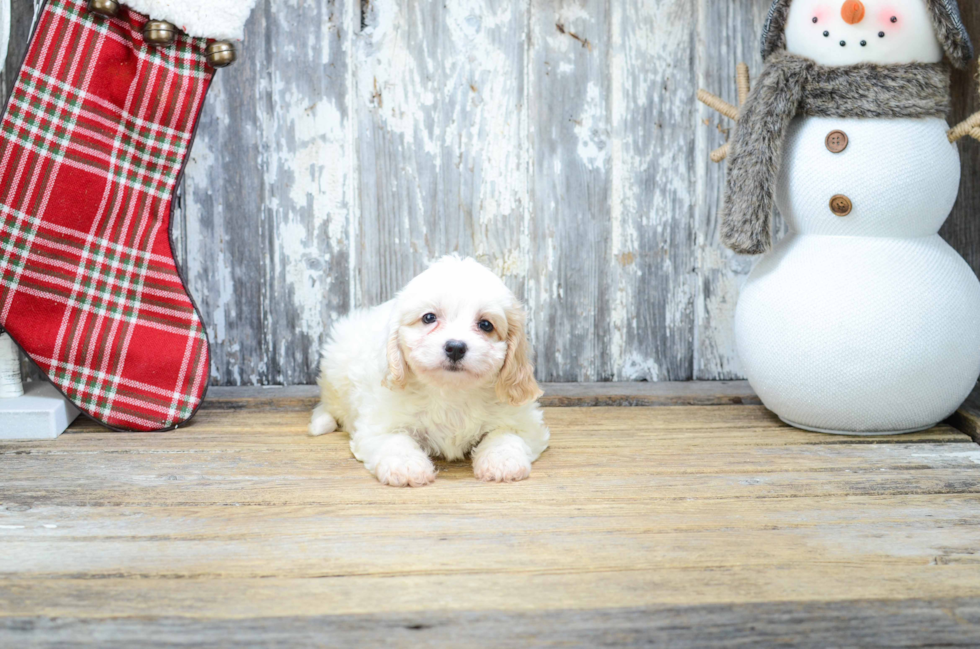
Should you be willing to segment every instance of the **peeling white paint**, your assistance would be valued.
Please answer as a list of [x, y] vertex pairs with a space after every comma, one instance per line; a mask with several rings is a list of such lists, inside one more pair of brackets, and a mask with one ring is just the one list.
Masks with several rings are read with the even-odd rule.
[[519, 250], [514, 249], [506, 251], [502, 257], [497, 257], [493, 262], [493, 271], [502, 278], [510, 276], [523, 276], [527, 269], [525, 255]]
[[[408, 21], [413, 18], [409, 13], [420, 10], [413, 2], [404, 5], [397, 0], [373, 0], [366, 5], [367, 23], [358, 40], [360, 64], [357, 69], [357, 86], [360, 93], [360, 101], [375, 108], [379, 118], [391, 132], [403, 135], [405, 146], [412, 146], [433, 156], [438, 152], [438, 143], [426, 132], [422, 109], [435, 105], [438, 97], [428, 89], [425, 77], [431, 70], [417, 68], [415, 59], [406, 53], [416, 51], [409, 41]], [[419, 43], [424, 53], [426, 43]], [[427, 61], [431, 66], [435, 62]]]
[[958, 464], [961, 461], [967, 461], [976, 464], [980, 464], [980, 449], [960, 452], [953, 452], [948, 450], [948, 447], [942, 447], [934, 453], [913, 453], [912, 456], [918, 458], [926, 458], [946, 465], [952, 461]]
[[[362, 29], [360, 3], [286, 0], [274, 11], [258, 11], [251, 24], [266, 27], [248, 35], [242, 62], [217, 76], [186, 178], [184, 222], [190, 286], [201, 303], [215, 350], [215, 378], [224, 384], [311, 381], [314, 362], [297, 351], [302, 346], [315, 349], [329, 324], [350, 306], [385, 299], [431, 260], [450, 251], [474, 255], [498, 273], [527, 302], [540, 379], [649, 379], [732, 378], [739, 373], [730, 326], [739, 284], [749, 264], [723, 252], [714, 236], [706, 236], [709, 187], [701, 160], [714, 145], [699, 126], [691, 61], [710, 46], [694, 40], [700, 14], [687, 0], [571, 0], [552, 3], [514, 3], [501, 0], [464, 0], [434, 5], [397, 0], [370, 0]], [[234, 166], [247, 167], [247, 202], [222, 195], [222, 181], [238, 179]], [[245, 159], [230, 159], [230, 151], [246, 151]]]
[[[348, 171], [344, 165], [336, 162], [346, 160], [346, 124], [340, 111], [333, 103], [324, 99], [303, 107], [308, 98], [289, 93], [293, 100], [286, 102], [288, 123], [294, 134], [295, 149], [292, 155], [281, 157], [277, 162], [279, 172], [292, 179], [288, 198], [293, 208], [285, 211], [278, 229], [279, 250], [278, 265], [290, 290], [289, 295], [302, 332], [314, 337], [321, 335], [325, 327], [322, 304], [333, 284], [330, 266], [332, 245], [345, 246]], [[305, 218], [296, 221], [298, 208], [302, 208]]]
[[605, 99], [598, 84], [594, 82], [589, 82], [584, 105], [584, 111], [576, 123], [574, 131], [578, 139], [578, 155], [581, 161], [588, 169], [605, 169], [609, 155], [608, 138], [608, 126]]

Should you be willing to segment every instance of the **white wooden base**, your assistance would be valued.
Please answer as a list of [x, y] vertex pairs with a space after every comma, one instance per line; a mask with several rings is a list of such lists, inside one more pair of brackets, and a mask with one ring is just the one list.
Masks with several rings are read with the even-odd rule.
[[55, 387], [46, 382], [31, 382], [24, 385], [24, 396], [0, 400], [0, 440], [43, 440], [56, 439], [78, 415], [79, 411], [59, 393]]

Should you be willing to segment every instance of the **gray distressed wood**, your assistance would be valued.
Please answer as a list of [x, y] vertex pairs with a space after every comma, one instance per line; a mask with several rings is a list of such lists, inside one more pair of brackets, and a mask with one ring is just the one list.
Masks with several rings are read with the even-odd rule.
[[259, 2], [250, 20], [240, 62], [216, 75], [186, 172], [182, 204], [175, 227], [187, 284], [204, 316], [212, 345], [214, 382], [235, 384], [304, 383], [312, 380], [323, 326], [350, 309], [349, 272], [353, 161], [350, 116], [350, 74], [351, 36], [360, 14], [352, 14], [346, 0], [308, 1]]
[[448, 3], [418, 3], [405, 0], [372, 0], [363, 4], [363, 28], [357, 38], [354, 57], [359, 165], [357, 175], [359, 214], [352, 244], [356, 252], [356, 295], [358, 304], [376, 304], [389, 299], [430, 261], [448, 253], [472, 254], [497, 270], [523, 296], [524, 261], [518, 252], [527, 226], [525, 66], [527, 5], [506, 0], [471, 0]]
[[[959, 198], [950, 217], [940, 233], [970, 264], [974, 271], [980, 273], [980, 187], [976, 182], [980, 167], [980, 142], [968, 138], [959, 145], [963, 168]], [[955, 71], [953, 75], [954, 90], [953, 113], [951, 123], [955, 124], [980, 110], [980, 94], [978, 94], [977, 67], [975, 62], [968, 71]], [[971, 1], [960, 1], [964, 21], [976, 45], [980, 45], [980, 5]]]
[[[179, 197], [173, 226], [177, 257], [206, 322], [213, 349], [212, 382], [219, 385], [305, 384], [314, 381], [319, 347], [330, 324], [354, 307], [385, 301], [430, 261], [452, 251], [475, 256], [498, 272], [527, 304], [540, 381], [718, 380], [742, 378], [731, 330], [737, 293], [754, 260], [731, 254], [719, 244], [716, 230], [725, 167], [708, 161], [708, 152], [725, 142], [730, 123], [693, 101], [698, 86], [735, 100], [735, 63], [745, 61], [759, 73], [758, 40], [769, 0], [461, 0], [445, 4], [402, 0], [262, 0], [249, 22], [240, 62], [217, 74]], [[961, 197], [942, 235], [980, 272], [980, 187], [973, 182], [980, 168], [980, 143], [966, 139], [960, 146], [964, 164]], [[0, 82], [9, 89], [28, 35], [35, 0], [14, 0], [13, 48]], [[974, 69], [955, 73], [954, 120], [980, 109]], [[975, 37], [980, 38], [980, 7], [962, 1], [964, 18]]]
[[562, 379], [596, 380], [598, 335], [596, 324], [600, 306], [599, 281], [609, 249], [610, 155], [609, 77], [604, 73], [610, 53], [608, 3], [601, 0], [558, 0], [534, 3], [531, 24], [532, 53], [528, 72], [532, 126], [529, 135], [533, 156], [530, 182], [533, 208], [528, 296], [539, 376]]
[[693, 121], [696, 108], [686, 99], [695, 92], [693, 76], [687, 73], [694, 59], [696, 8], [692, 1], [674, 0], [611, 3], [595, 2], [539, 2], [532, 12], [532, 57], [529, 71], [533, 161], [529, 296], [539, 376], [560, 381], [689, 379], [692, 375], [695, 286], [692, 244], [695, 216], [693, 186], [695, 159]]
[[[351, 455], [345, 433], [312, 438], [305, 434], [309, 414], [287, 398], [241, 409], [204, 408], [191, 425], [164, 435], [113, 433], [80, 419], [57, 442], [0, 443], [0, 646], [536, 646], [978, 646], [980, 487], [975, 474], [980, 451], [971, 439], [947, 426], [907, 436], [866, 440], [814, 434], [790, 429], [760, 406], [632, 408], [555, 408], [544, 411], [553, 440], [525, 483], [492, 486], [474, 481], [470, 462], [440, 462], [437, 482], [417, 491], [379, 485]], [[232, 391], [295, 394], [309, 387], [227, 389]]]
[[[739, 288], [753, 265], [752, 259], [734, 254], [721, 244], [718, 235], [719, 215], [723, 200], [723, 185], [726, 169], [724, 164], [713, 164], [709, 158], [710, 152], [726, 142], [732, 126], [730, 121], [704, 106], [699, 106], [696, 126], [698, 155], [696, 189], [699, 201], [696, 220], [698, 292], [693, 375], [700, 379], [732, 379], [741, 377], [741, 370], [735, 350], [732, 326]], [[734, 0], [730, 2], [698, 0], [699, 26], [700, 36], [696, 69], [697, 85], [736, 103], [737, 94], [735, 75], [737, 62], [747, 62], [755, 75], [760, 71], [759, 39], [769, 3], [765, 0]]]
[[26, 51], [27, 44], [32, 25], [35, 5], [34, 0], [10, 0], [11, 6], [11, 31], [7, 58], [3, 67], [0, 71], [0, 86], [2, 86], [5, 97], [9, 94], [16, 80], [21, 63]]
[[[544, 394], [539, 401], [542, 407], [631, 407], [757, 405], [762, 403], [746, 381], [687, 381], [676, 382], [542, 383]], [[264, 409], [310, 411], [319, 400], [319, 389], [315, 384], [278, 387], [211, 387], [202, 410], [260, 410]]]
[[697, 58], [698, 9], [696, 0], [634, 0], [609, 2], [611, 57], [605, 73], [610, 79], [612, 138], [610, 145], [610, 247], [602, 263], [597, 291], [601, 301], [597, 322], [597, 380], [634, 381], [667, 381], [692, 379], [697, 295], [696, 251], [697, 197], [694, 189], [700, 158], [696, 145], [696, 131], [688, 125], [695, 122], [698, 108], [687, 99], [696, 92], [696, 76], [690, 72]]
[[954, 415], [949, 418], [948, 423], [968, 435], [980, 445], [980, 383], [971, 394]]
[[822, 649], [832, 646], [919, 647], [976, 647], [980, 640], [980, 600], [974, 597], [937, 601], [860, 600], [841, 602], [798, 602], [672, 607], [549, 611], [545, 613], [479, 612], [277, 617], [239, 620], [203, 620], [163, 616], [134, 620], [125, 619], [17, 617], [0, 619], [0, 641], [11, 646], [54, 647], [74, 646], [115, 647], [150, 646], [185, 647], [225, 647], [230, 645], [311, 647], [382, 646], [443, 647], [450, 646], [567, 647], [658, 647], [725, 648], [735, 646], [758, 647], [789, 647]]
[[[7, 97], [12, 89], [26, 51], [32, 27], [37, 0], [10, 0], [11, 8], [11, 28], [7, 57], [3, 67], [0, 71], [0, 86], [3, 92], [3, 96]], [[21, 354], [22, 374], [26, 380], [37, 379], [44, 375], [40, 371], [25, 355]]]

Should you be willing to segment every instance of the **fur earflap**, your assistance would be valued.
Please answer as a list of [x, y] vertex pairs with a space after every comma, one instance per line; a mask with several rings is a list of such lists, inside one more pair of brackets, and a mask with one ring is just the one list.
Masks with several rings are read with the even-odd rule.
[[973, 59], [975, 54], [972, 42], [963, 22], [957, 0], [927, 0], [937, 35], [952, 64], [959, 68], [966, 68]]
[[501, 401], [517, 406], [532, 402], [542, 396], [543, 392], [539, 387], [534, 377], [534, 368], [530, 358], [530, 348], [525, 331], [525, 314], [520, 308], [514, 307], [507, 310], [508, 333], [507, 338], [507, 353], [497, 381], [496, 392]]
[[394, 319], [389, 325], [389, 330], [385, 349], [387, 364], [387, 371], [382, 383], [386, 387], [393, 390], [404, 389], [407, 383], [407, 371], [405, 359], [401, 347], [399, 337], [399, 323]]
[[[974, 58], [974, 47], [963, 22], [957, 0], [925, 0], [931, 15], [936, 33], [951, 63], [958, 68], [966, 68]], [[785, 29], [792, 0], [774, 0], [769, 13], [762, 39], [762, 56], [765, 61], [774, 53], [786, 48]]]

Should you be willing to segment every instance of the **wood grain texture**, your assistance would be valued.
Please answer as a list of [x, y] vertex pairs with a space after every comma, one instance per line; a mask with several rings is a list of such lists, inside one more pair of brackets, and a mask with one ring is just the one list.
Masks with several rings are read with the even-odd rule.
[[978, 385], [964, 403], [949, 420], [948, 423], [968, 435], [976, 442], [980, 444], [980, 385]]
[[[710, 161], [710, 153], [727, 142], [733, 124], [729, 120], [699, 103], [695, 131], [697, 137], [696, 194], [698, 198], [696, 221], [696, 265], [699, 284], [696, 319], [696, 337], [694, 341], [693, 377], [697, 379], [734, 379], [743, 377], [735, 348], [733, 324], [739, 290], [754, 263], [752, 258], [736, 255], [722, 245], [719, 235], [719, 217], [723, 201], [726, 163], [717, 164]], [[765, 0], [733, 0], [729, 2], [698, 0], [699, 30], [697, 61], [693, 73], [698, 80], [697, 87], [705, 89], [732, 103], [737, 99], [736, 67], [739, 62], [747, 62], [754, 78], [762, 68], [759, 50], [759, 38], [771, 3]]]
[[[10, 37], [6, 60], [0, 74], [0, 84], [4, 99], [8, 97], [16, 80], [23, 60], [26, 54], [29, 39], [32, 29], [35, 10], [40, 4], [40, 0], [9, 0], [11, 9]], [[21, 353], [22, 376], [27, 380], [41, 379], [44, 375], [37, 366], [27, 358], [25, 354]]]
[[[762, 403], [746, 381], [689, 381], [675, 382], [540, 383], [544, 395], [538, 400], [542, 407], [623, 407], [745, 405], [757, 405]], [[287, 386], [283, 387], [212, 387], [202, 408], [228, 410], [266, 409], [311, 411], [320, 399], [318, 386]]]
[[[179, 261], [204, 317], [213, 346], [212, 382], [219, 385], [307, 384], [315, 380], [317, 352], [331, 323], [354, 307], [385, 301], [430, 261], [451, 251], [475, 256], [494, 269], [527, 304], [540, 381], [716, 380], [742, 378], [731, 330], [738, 290], [754, 261], [725, 251], [716, 237], [725, 166], [710, 163], [708, 154], [726, 141], [731, 124], [694, 102], [698, 86], [735, 101], [735, 64], [745, 60], [756, 76], [762, 66], [757, 47], [769, 0], [461, 0], [445, 4], [398, 0], [261, 0], [250, 20], [239, 63], [217, 74], [178, 201], [174, 233]], [[980, 169], [980, 143], [964, 139], [962, 193], [942, 235], [980, 271], [980, 188], [973, 181]], [[14, 0], [13, 48], [0, 80], [9, 89], [29, 32], [35, 0]], [[980, 109], [975, 67], [954, 74], [954, 121]], [[980, 7], [962, 1], [963, 20], [980, 39]]]
[[535, 361], [539, 376], [564, 380], [596, 381], [597, 377], [598, 318], [600, 281], [610, 250], [610, 152], [609, 75], [605, 74], [610, 53], [610, 4], [602, 0], [548, 0], [531, 4], [531, 55], [528, 72], [530, 115], [530, 143], [533, 151], [531, 182], [533, 214], [529, 255], [533, 263], [528, 272], [529, 332], [534, 342]]
[[174, 229], [187, 285], [202, 310], [212, 344], [212, 377], [219, 384], [310, 383], [324, 327], [350, 309], [350, 248], [353, 152], [350, 116], [350, 65], [352, 31], [360, 19], [345, 0], [310, 2], [293, 0], [278, 3], [260, 2], [250, 19], [240, 61], [216, 75], [186, 172], [181, 206]]
[[417, 646], [488, 645], [638, 646], [669, 637], [673, 646], [719, 646], [735, 638], [753, 646], [798, 638], [803, 646], [932, 645], [971, 646], [980, 641], [980, 535], [979, 447], [948, 425], [914, 435], [873, 439], [831, 437], [789, 429], [760, 406], [637, 408], [558, 408], [545, 411], [553, 442], [527, 481], [509, 486], [477, 483], [468, 464], [440, 462], [437, 483], [421, 490], [383, 488], [352, 458], [343, 433], [313, 439], [305, 435], [308, 412], [290, 406], [202, 411], [189, 427], [166, 434], [111, 433], [82, 421], [56, 443], [0, 443], [0, 646], [161, 644], [215, 646], [239, 641], [254, 645], [365, 644], [413, 637]]
[[[976, 181], [980, 168], [980, 142], [970, 138], [958, 144], [963, 166], [959, 197], [951, 216], [941, 231], [941, 235], [966, 259], [975, 272], [980, 273], [980, 222], [977, 217], [980, 212], [980, 188]], [[949, 121], [955, 125], [980, 109], [980, 86], [977, 79], [977, 64], [975, 61], [967, 71], [953, 71], [953, 112]], [[980, 6], [975, 2], [959, 2], [965, 24], [976, 45], [980, 44]]]
[[908, 600], [863, 600], [831, 602], [687, 606], [657, 606], [589, 611], [564, 609], [541, 612], [429, 612], [212, 620], [154, 616], [136, 621], [121, 619], [110, 625], [101, 620], [84, 618], [0, 618], [0, 637], [20, 646], [41, 636], [46, 641], [31, 646], [47, 647], [80, 646], [119, 647], [145, 646], [147, 637], [166, 638], [170, 646], [221, 647], [232, 645], [314, 647], [386, 646], [439, 647], [481, 647], [491, 638], [498, 647], [647, 647], [656, 646], [714, 648], [771, 646], [822, 649], [845, 642], [849, 646], [924, 647], [975, 647], [980, 625], [980, 600], [971, 597], [936, 601]]
[[527, 5], [503, 0], [468, 0], [443, 4], [393, 0], [373, 0], [363, 5], [363, 28], [357, 38], [355, 59], [356, 107], [359, 160], [358, 181], [360, 208], [356, 237], [357, 267], [356, 293], [358, 304], [376, 304], [389, 299], [429, 262], [447, 253], [471, 254], [495, 269], [522, 297], [525, 260], [520, 256], [521, 240], [527, 241], [527, 172], [525, 71], [527, 42]]
[[608, 76], [611, 130], [610, 157], [609, 251], [604, 255], [598, 290], [596, 349], [599, 381], [664, 381], [692, 379], [697, 289], [694, 250], [697, 204], [694, 188], [697, 167], [696, 134], [688, 125], [695, 121], [697, 106], [679, 100], [695, 93], [696, 78], [689, 72], [696, 59], [698, 13], [695, 0], [635, 0], [609, 3], [611, 52], [603, 76]]

